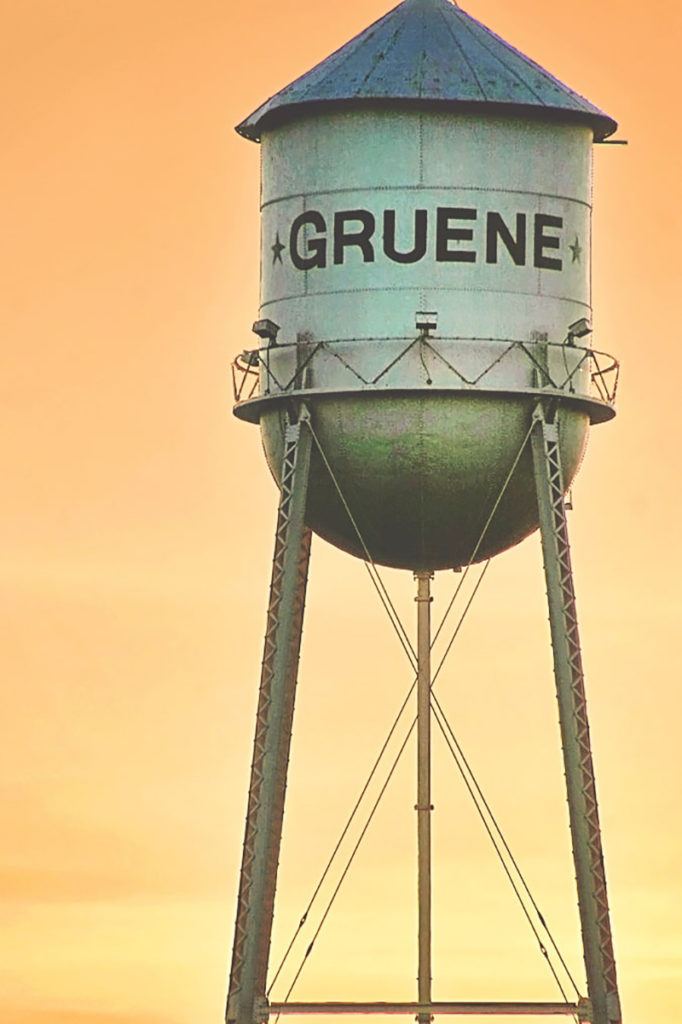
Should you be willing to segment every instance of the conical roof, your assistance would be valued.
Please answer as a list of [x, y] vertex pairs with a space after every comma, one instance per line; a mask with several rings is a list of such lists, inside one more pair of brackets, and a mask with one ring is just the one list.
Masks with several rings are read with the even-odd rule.
[[546, 115], [591, 126], [598, 141], [613, 133], [618, 126], [614, 120], [448, 0], [405, 0], [307, 73], [277, 93], [239, 125], [236, 130], [249, 139], [259, 142], [262, 132], [308, 107], [326, 108], [343, 104], [403, 104], [493, 113], [508, 112], [514, 107], [527, 116]]

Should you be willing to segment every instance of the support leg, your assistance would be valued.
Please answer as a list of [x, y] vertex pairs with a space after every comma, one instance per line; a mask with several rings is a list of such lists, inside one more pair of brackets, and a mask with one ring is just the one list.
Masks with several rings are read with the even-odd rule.
[[570, 821], [588, 991], [594, 1024], [620, 1024], [621, 1020], [604, 869], [596, 792], [589, 734], [583, 673], [564, 499], [557, 422], [547, 420], [541, 402], [535, 410], [532, 447], [545, 572]]
[[267, 1018], [266, 985], [290, 743], [311, 538], [304, 521], [312, 436], [307, 426], [308, 416], [304, 406], [297, 422], [286, 427], [281, 494], [278, 515], [251, 774], [226, 1019], [231, 1024], [254, 1024]]
[[[417, 653], [418, 661], [417, 700], [417, 795], [418, 833], [418, 1000], [420, 1005], [429, 1005], [431, 1001], [431, 786], [430, 778], [431, 764], [430, 737], [431, 715], [431, 681], [430, 658], [431, 641], [430, 618], [430, 581], [433, 575], [427, 571], [414, 574], [417, 581], [418, 635]], [[417, 1014], [418, 1024], [429, 1024], [432, 1018], [429, 1012]]]

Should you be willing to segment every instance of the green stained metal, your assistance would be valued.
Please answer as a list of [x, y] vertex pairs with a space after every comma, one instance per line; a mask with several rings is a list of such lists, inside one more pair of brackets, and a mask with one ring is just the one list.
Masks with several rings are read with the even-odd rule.
[[[468, 565], [482, 531], [527, 434], [535, 400], [524, 396], [493, 396], [482, 393], [373, 393], [318, 396], [310, 403], [313, 428], [373, 560], [379, 564], [420, 571]], [[525, 450], [474, 559], [479, 562], [519, 542], [539, 526], [531, 454]], [[305, 521], [316, 533], [351, 554], [365, 558], [364, 550], [322, 459], [314, 447]], [[584, 408], [565, 406], [560, 409], [562, 459], [567, 487], [578, 468], [585, 447], [589, 418]], [[283, 424], [281, 405], [262, 409], [261, 424], [264, 447], [270, 468], [277, 480], [282, 462]]]

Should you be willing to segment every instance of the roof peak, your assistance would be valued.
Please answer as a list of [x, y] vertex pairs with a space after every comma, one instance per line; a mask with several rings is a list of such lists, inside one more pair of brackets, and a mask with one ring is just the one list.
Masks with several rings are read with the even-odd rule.
[[305, 74], [276, 94], [237, 127], [238, 132], [257, 142], [262, 132], [314, 105], [319, 109], [346, 104], [414, 104], [458, 110], [475, 110], [483, 115], [517, 110], [519, 115], [562, 119], [590, 125], [598, 141], [613, 133], [618, 125], [611, 118], [465, 12], [452, 0], [404, 0]]

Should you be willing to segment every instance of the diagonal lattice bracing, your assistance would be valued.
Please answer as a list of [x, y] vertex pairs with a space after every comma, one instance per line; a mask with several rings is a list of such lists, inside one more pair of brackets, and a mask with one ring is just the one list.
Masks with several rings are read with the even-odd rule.
[[588, 989], [592, 1006], [593, 1024], [620, 1024], [621, 1019], [603, 859], [595, 781], [591, 750], [584, 680], [563, 487], [558, 424], [548, 420], [540, 403], [534, 414], [535, 423], [532, 435], [533, 454], [550, 620], [571, 829]]

